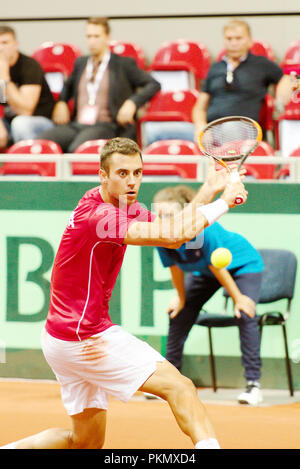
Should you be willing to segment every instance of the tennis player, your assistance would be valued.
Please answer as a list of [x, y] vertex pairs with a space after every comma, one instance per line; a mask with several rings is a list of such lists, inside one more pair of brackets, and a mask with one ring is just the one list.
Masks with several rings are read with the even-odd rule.
[[[100, 155], [101, 168], [99, 172], [101, 185], [88, 191], [79, 202], [71, 216], [62, 238], [54, 263], [51, 280], [49, 313], [42, 335], [42, 346], [45, 357], [61, 385], [62, 401], [72, 421], [72, 429], [53, 428], [2, 447], [8, 449], [101, 449], [104, 443], [109, 394], [125, 402], [138, 390], [156, 395], [167, 401], [181, 430], [189, 436], [197, 449], [218, 449], [219, 445], [211, 423], [191, 381], [185, 377], [158, 352], [111, 321], [109, 314], [109, 300], [122, 263], [127, 245], [175, 247], [192, 238], [234, 206], [235, 196], [242, 194], [246, 201], [247, 193], [242, 182], [230, 183], [225, 170], [216, 172], [212, 163], [206, 180], [193, 201], [169, 224], [142, 207], [136, 200], [142, 179], [142, 157], [140, 147], [130, 139], [117, 138], [107, 141]], [[220, 191], [221, 195], [216, 201], [211, 202]]]

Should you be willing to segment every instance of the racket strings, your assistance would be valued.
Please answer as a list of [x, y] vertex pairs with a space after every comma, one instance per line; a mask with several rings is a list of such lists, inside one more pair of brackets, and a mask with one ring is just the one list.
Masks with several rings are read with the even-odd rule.
[[226, 121], [218, 123], [208, 128], [203, 134], [201, 140], [202, 145], [206, 152], [221, 158], [225, 161], [235, 161], [241, 158], [241, 156], [249, 152], [256, 146], [257, 142], [258, 132], [255, 126], [249, 122], [241, 120], [234, 120], [230, 121]]

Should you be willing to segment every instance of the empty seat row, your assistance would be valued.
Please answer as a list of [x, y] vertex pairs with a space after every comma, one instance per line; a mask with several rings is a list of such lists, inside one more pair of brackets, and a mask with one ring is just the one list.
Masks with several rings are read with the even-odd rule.
[[[144, 155], [161, 155], [170, 156], [170, 162], [145, 162], [143, 172], [145, 176], [176, 176], [188, 179], [197, 179], [197, 163], [192, 163], [176, 162], [176, 156], [198, 156], [203, 155], [197, 145], [191, 141], [177, 140], [165, 140], [151, 144], [143, 151]], [[30, 174], [34, 174], [42, 176], [55, 176], [55, 163], [49, 162], [4, 162], [0, 168], [0, 175]], [[37, 155], [58, 155], [62, 154], [61, 148], [54, 142], [46, 140], [29, 140], [16, 143], [7, 150], [7, 154], [14, 155], [20, 154]], [[275, 175], [275, 165], [265, 164], [246, 164], [247, 175], [257, 179], [273, 179]], [[99, 168], [99, 162], [72, 162], [72, 175], [97, 175]], [[82, 144], [75, 150], [75, 154], [82, 154], [99, 155], [103, 146], [107, 140], [91, 140]], [[266, 142], [261, 142], [253, 154], [253, 156], [274, 156], [274, 149]]]

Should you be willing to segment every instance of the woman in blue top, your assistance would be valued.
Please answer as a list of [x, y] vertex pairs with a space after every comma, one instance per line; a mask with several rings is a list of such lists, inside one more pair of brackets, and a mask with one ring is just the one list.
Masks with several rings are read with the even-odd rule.
[[[239, 403], [257, 405], [262, 399], [259, 382], [261, 374], [260, 339], [255, 314], [256, 304], [259, 297], [262, 279], [263, 262], [257, 250], [240, 234], [226, 230], [218, 222], [209, 226], [195, 239], [177, 249], [157, 248], [163, 265], [170, 268], [172, 281], [178, 295], [170, 301], [167, 310], [170, 318], [166, 357], [177, 369], [181, 368], [184, 343], [203, 306], [221, 286], [225, 288], [233, 301], [235, 315], [238, 319], [242, 357], [242, 363], [245, 371], [244, 375], [247, 381], [246, 390], [238, 398]], [[189, 187], [180, 185], [176, 187], [168, 187], [158, 192], [154, 198], [155, 206], [157, 214], [162, 217], [171, 217], [192, 200], [195, 194]], [[232, 260], [227, 268], [218, 269], [211, 265], [211, 253], [220, 246], [229, 249], [232, 255]]]

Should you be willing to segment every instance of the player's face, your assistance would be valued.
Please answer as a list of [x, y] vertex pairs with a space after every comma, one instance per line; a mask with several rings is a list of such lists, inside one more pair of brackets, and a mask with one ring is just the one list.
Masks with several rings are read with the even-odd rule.
[[226, 29], [224, 33], [224, 44], [226, 51], [228, 57], [234, 59], [238, 59], [247, 53], [251, 47], [252, 42], [251, 38], [248, 33], [248, 32], [245, 28], [241, 26], [237, 26], [237, 27]]
[[14, 60], [15, 57], [18, 52], [18, 43], [15, 37], [10, 33], [5, 33], [0, 35], [0, 53], [4, 59], [10, 63]]
[[142, 179], [142, 163], [140, 155], [138, 153], [134, 155], [124, 155], [119, 153], [115, 153], [110, 157], [109, 164], [109, 175], [104, 171], [100, 170], [100, 179], [106, 193], [110, 202], [117, 206], [121, 203], [126, 203], [128, 206], [134, 203], [137, 197]]
[[104, 26], [101, 25], [87, 24], [86, 29], [86, 40], [88, 48], [91, 54], [96, 57], [101, 56], [105, 53], [108, 48], [109, 42], [109, 36], [106, 32]]

